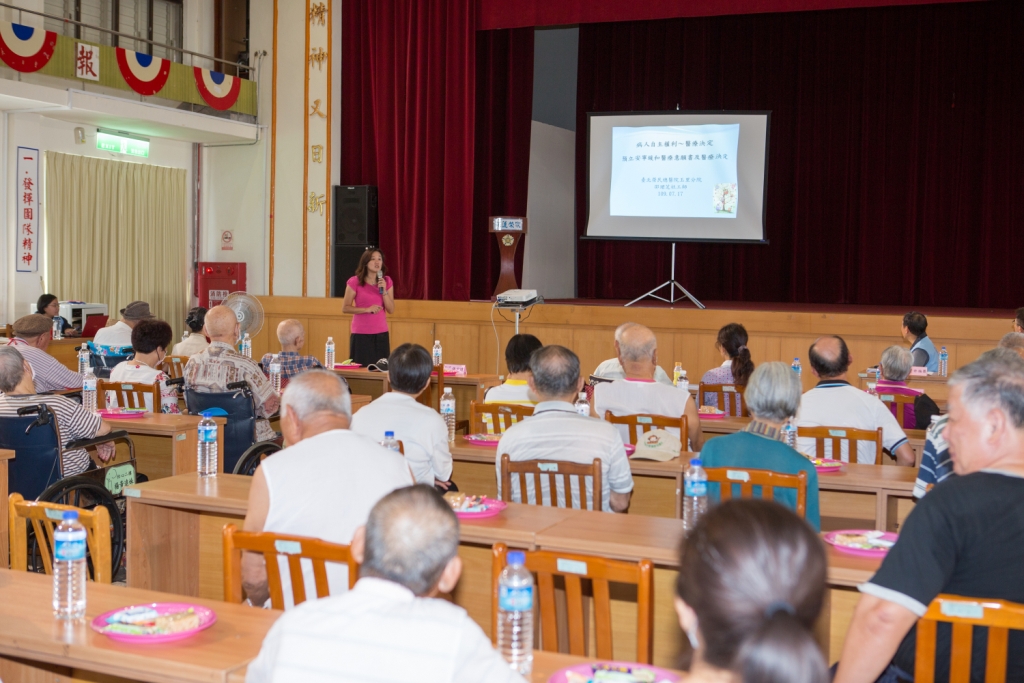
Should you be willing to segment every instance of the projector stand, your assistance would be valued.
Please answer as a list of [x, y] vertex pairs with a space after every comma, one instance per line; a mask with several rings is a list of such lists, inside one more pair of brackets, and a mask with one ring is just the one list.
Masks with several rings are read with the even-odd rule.
[[[684, 296], [694, 303], [700, 309], [707, 308], [681, 285], [675, 281], [675, 264], [676, 244], [672, 242], [671, 272], [670, 279], [657, 287], [624, 305], [627, 307], [647, 297], [651, 297], [668, 303], [673, 304], [678, 300], [682, 301], [682, 297], [676, 298], [676, 287], [680, 290]], [[667, 286], [671, 297], [667, 299], [655, 293]]]

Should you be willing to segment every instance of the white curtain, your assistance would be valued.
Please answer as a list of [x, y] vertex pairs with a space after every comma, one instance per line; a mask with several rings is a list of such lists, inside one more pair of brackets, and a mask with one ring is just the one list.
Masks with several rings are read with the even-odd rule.
[[188, 305], [187, 244], [187, 174], [185, 170], [145, 164], [123, 162], [47, 151], [44, 157], [45, 191], [45, 239], [48, 289], [60, 298], [108, 304], [112, 321], [119, 317], [118, 311], [134, 299], [149, 302], [153, 315], [170, 323], [173, 329], [181, 329]]

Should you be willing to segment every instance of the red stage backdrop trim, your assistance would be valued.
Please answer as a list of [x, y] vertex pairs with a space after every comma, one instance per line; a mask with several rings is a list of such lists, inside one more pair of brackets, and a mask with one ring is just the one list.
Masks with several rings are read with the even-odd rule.
[[980, 0], [659, 0], [514, 0], [478, 0], [477, 29], [482, 30], [660, 19], [762, 13], [837, 9], [984, 1]]

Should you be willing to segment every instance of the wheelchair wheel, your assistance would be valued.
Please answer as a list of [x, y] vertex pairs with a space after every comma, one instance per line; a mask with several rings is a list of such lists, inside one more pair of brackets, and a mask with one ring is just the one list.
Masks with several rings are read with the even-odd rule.
[[263, 459], [276, 452], [282, 450], [281, 446], [272, 441], [263, 441], [255, 444], [245, 451], [239, 459], [234, 469], [233, 474], [238, 474], [248, 476], [253, 476]]
[[[38, 499], [40, 501], [72, 506], [89, 510], [101, 505], [107, 508], [111, 522], [111, 549], [112, 577], [119, 570], [125, 550], [126, 520], [117, 501], [108, 490], [89, 477], [73, 476], [58, 481], [43, 492]], [[92, 558], [88, 558], [90, 565]]]

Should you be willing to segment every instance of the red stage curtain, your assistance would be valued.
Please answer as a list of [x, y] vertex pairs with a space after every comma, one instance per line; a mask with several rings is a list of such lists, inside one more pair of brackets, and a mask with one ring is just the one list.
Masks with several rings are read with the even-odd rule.
[[[767, 210], [768, 245], [679, 245], [677, 278], [700, 299], [745, 301], [994, 307], [1009, 308], [1024, 304], [1017, 271], [1024, 240], [1019, 224], [1024, 207], [1024, 135], [1020, 122], [1024, 93], [1024, 3], [1011, 0], [978, 3], [586, 25], [581, 26], [577, 110], [577, 231], [585, 230], [586, 111], [698, 110], [772, 109]], [[582, 241], [578, 250], [579, 296], [630, 299], [668, 278], [669, 244]]]
[[[494, 215], [526, 216], [527, 205], [533, 82], [534, 28], [477, 32], [476, 129], [475, 165], [474, 172], [472, 299], [489, 299], [494, 292], [500, 267], [499, 250], [494, 235], [488, 232], [488, 217]], [[522, 282], [522, 257], [525, 247], [520, 243], [516, 261], [516, 277]]]
[[373, 184], [379, 187], [380, 239], [400, 298], [469, 300], [470, 293], [473, 189], [475, 76], [475, 0], [344, 0], [342, 10], [342, 142], [341, 179], [344, 184]]

